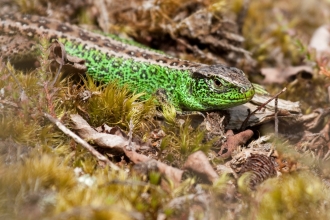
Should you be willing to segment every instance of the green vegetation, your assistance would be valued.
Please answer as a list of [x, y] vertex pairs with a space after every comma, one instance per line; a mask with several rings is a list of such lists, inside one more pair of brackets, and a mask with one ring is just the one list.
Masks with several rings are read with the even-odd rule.
[[[173, 167], [181, 169], [190, 154], [200, 150], [209, 157], [214, 167], [225, 162], [212, 157], [212, 144], [217, 140], [213, 139], [206, 141], [207, 131], [201, 127], [195, 127], [191, 118], [183, 120], [177, 118], [174, 106], [166, 104], [158, 105], [154, 97], [141, 101], [141, 93], [131, 94], [126, 86], [119, 86], [115, 83], [105, 85], [94, 81], [88, 77], [78, 77], [74, 71], [67, 76], [61, 76], [54, 82], [56, 71], [50, 66], [48, 43], [42, 39], [38, 59], [39, 67], [34, 70], [22, 71], [6, 63], [0, 63], [0, 219], [156, 219], [160, 216], [166, 219], [210, 218], [219, 219], [330, 219], [329, 204], [330, 200], [329, 181], [329, 159], [319, 159], [313, 149], [298, 154], [296, 148], [283, 139], [269, 141], [285, 159], [279, 160], [279, 169], [283, 174], [279, 177], [266, 180], [253, 191], [246, 184], [249, 174], [245, 174], [236, 181], [231, 175], [223, 174], [212, 184], [204, 184], [198, 177], [188, 174], [176, 188], [170, 180], [164, 188], [161, 174], [155, 171], [144, 175], [132, 171], [133, 164], [124, 156], [115, 156], [102, 152], [121, 168], [119, 172], [100, 165], [99, 161], [86, 150], [63, 133], [43, 115], [44, 111], [56, 117], [70, 129], [69, 115], [78, 113], [94, 128], [102, 125], [117, 126], [127, 133], [132, 130], [134, 136], [144, 141], [150, 141], [151, 132], [161, 130], [166, 134], [156, 147], [158, 151], [149, 157], [157, 155], [158, 160]], [[329, 1], [322, 0], [294, 2], [263, 0], [251, 2], [243, 33], [246, 39], [245, 48], [252, 52], [259, 66], [298, 65], [305, 59], [316, 64], [314, 56], [308, 51], [307, 42], [297, 38], [307, 39], [315, 28], [328, 20], [327, 13], [321, 13]], [[294, 82], [287, 83], [288, 91], [283, 97], [303, 102], [303, 111], [309, 112], [317, 107], [328, 106], [327, 95], [323, 90], [328, 83], [324, 76], [314, 75], [311, 82], [298, 77]], [[230, 4], [225, 1], [212, 5], [216, 1], [206, 1], [202, 3], [195, 1], [183, 1], [179, 4], [173, 0], [161, 1], [160, 11], [153, 10], [146, 17], [147, 22], [128, 28], [130, 32], [134, 32], [134, 27], [146, 37], [148, 25], [154, 32], [160, 30], [160, 26], [167, 22], [166, 18], [175, 13], [180, 6], [191, 3], [217, 11], [229, 8]], [[45, 6], [48, 1], [43, 0], [37, 1], [15, 0], [22, 12], [35, 13]], [[192, 195], [196, 198], [202, 193], [207, 194], [208, 208], [184, 196]], [[92, 13], [85, 8], [78, 10], [78, 16], [90, 18]], [[238, 12], [244, 1], [238, 0], [232, 3], [232, 8]], [[163, 120], [156, 119], [162, 113]], [[321, 67], [315, 66], [317, 72]], [[133, 122], [133, 130], [129, 127]], [[298, 16], [291, 16], [295, 12]]]

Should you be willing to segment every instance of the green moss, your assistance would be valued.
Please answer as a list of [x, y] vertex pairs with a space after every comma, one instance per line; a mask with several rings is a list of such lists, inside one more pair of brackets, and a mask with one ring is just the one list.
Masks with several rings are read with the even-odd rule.
[[132, 120], [134, 127], [133, 131], [135, 132], [139, 131], [139, 134], [143, 134], [149, 127], [153, 125], [153, 117], [156, 112], [156, 104], [153, 98], [145, 101], [139, 101], [139, 98], [144, 94], [133, 94], [128, 90], [127, 86], [119, 86], [115, 83], [111, 83], [103, 86], [96, 86], [94, 81], [90, 77], [85, 81], [86, 89], [94, 94], [84, 105], [90, 117], [91, 126], [99, 126], [105, 123], [111, 126], [118, 125], [128, 131], [130, 121]]
[[271, 179], [265, 182], [256, 194], [256, 199], [258, 203], [255, 209], [256, 219], [315, 219], [313, 218], [322, 219], [328, 219], [330, 216], [327, 210], [327, 201], [329, 201], [329, 190], [325, 188], [319, 179], [307, 173], [302, 173], [294, 175], [285, 175], [278, 179]]
[[53, 193], [62, 188], [71, 188], [76, 184], [76, 180], [74, 178], [72, 169], [63, 164], [59, 159], [46, 154], [41, 155], [36, 151], [32, 151], [29, 158], [24, 159], [23, 162], [20, 161], [9, 166], [2, 162], [0, 164], [1, 179], [0, 182], [0, 193], [2, 196], [0, 208], [3, 215], [11, 216], [15, 215], [19, 218], [24, 216], [28, 211], [28, 207], [31, 206], [31, 215], [39, 215], [44, 206], [51, 207], [57, 202]]
[[38, 12], [38, 6], [40, 3], [40, 1], [38, 0], [15, 0], [16, 4], [19, 6], [22, 13], [29, 13]]
[[212, 141], [205, 142], [205, 132], [199, 128], [192, 128], [191, 121], [188, 117], [184, 122], [180, 121], [174, 124], [171, 122], [166, 126], [162, 127], [166, 134], [166, 137], [162, 141], [160, 148], [162, 151], [166, 151], [166, 155], [165, 157], [168, 162], [173, 165], [180, 167], [185, 161], [189, 155], [195, 152], [200, 150], [206, 153], [212, 146]]
[[[100, 167], [96, 158], [65, 135], [42, 116], [43, 112], [47, 112], [59, 118], [64, 124], [68, 124], [66, 116], [71, 113], [81, 113], [94, 127], [106, 123], [111, 126], [118, 125], [128, 132], [130, 120], [134, 125], [134, 134], [144, 138], [155, 128], [162, 128], [167, 136], [162, 140], [158, 160], [180, 168], [190, 154], [199, 150], [208, 153], [212, 144], [204, 142], [204, 131], [192, 127], [190, 120], [177, 120], [174, 106], [162, 106], [165, 121], [163, 126], [159, 126], [154, 119], [156, 112], [156, 103], [154, 99], [139, 101], [140, 94], [131, 94], [126, 87], [120, 87], [115, 84], [98, 85], [89, 78], [77, 86], [70, 78], [59, 79], [52, 86], [53, 74], [49, 73], [47, 42], [42, 40], [40, 48], [39, 61], [41, 67], [32, 72], [20, 72], [7, 65], [11, 73], [5, 68], [0, 68], [0, 88], [5, 94], [1, 95], [0, 130], [0, 175], [0, 219], [37, 219], [50, 218], [73, 219], [157, 219], [159, 213], [164, 213], [168, 219], [188, 216], [189, 211], [198, 209], [197, 205], [190, 200], [185, 201], [178, 207], [168, 206], [176, 198], [197, 192], [196, 186], [199, 179], [191, 178], [186, 179], [176, 187], [170, 180], [166, 189], [159, 185], [161, 175], [157, 172], [149, 174], [149, 182], [142, 181], [143, 177], [127, 171], [130, 165], [125, 166], [125, 170], [115, 171]], [[194, 217], [201, 219], [209, 214], [216, 219], [330, 219], [326, 205], [329, 201], [329, 191], [315, 174], [296, 171], [277, 178], [270, 179], [257, 187], [256, 191], [249, 190], [243, 176], [235, 186], [235, 180], [227, 175], [221, 175], [213, 185], [198, 185], [207, 193], [210, 209], [197, 211]], [[251, 7], [245, 26], [246, 45], [262, 65], [271, 65], [276, 62], [276, 56], [270, 56], [276, 49], [286, 62], [292, 64], [298, 63], [308, 50], [299, 51], [294, 42], [296, 38], [291, 31], [300, 28], [307, 33], [311, 34], [311, 28], [320, 24], [324, 20], [322, 13], [316, 14], [307, 8], [308, 1], [290, 4], [282, 0], [277, 2], [266, 0], [258, 2], [251, 1]], [[153, 9], [147, 16], [154, 26], [147, 22], [132, 26], [139, 31], [151, 28], [155, 31], [159, 30], [158, 25], [167, 24], [165, 17], [171, 17], [181, 7], [172, 0], [160, 2], [159, 12]], [[277, 150], [288, 155], [293, 161], [298, 161], [316, 170], [325, 176], [329, 176], [328, 163], [316, 160], [306, 156], [300, 160], [292, 146], [277, 146]], [[36, 2], [46, 3], [44, 1], [17, 1], [24, 12], [38, 11]], [[216, 13], [227, 6], [227, 0], [208, 8]], [[291, 12], [297, 8], [300, 14], [307, 13], [299, 19], [290, 17]], [[92, 93], [91, 98], [83, 101], [80, 95], [86, 90]], [[179, 4], [191, 4], [208, 5], [214, 1], [203, 3], [184, 1]], [[301, 94], [302, 89], [293, 84], [291, 90]], [[81, 14], [81, 20], [86, 20], [88, 15]], [[303, 89], [307, 83], [298, 80]], [[214, 160], [212, 165], [218, 166], [220, 161]], [[315, 90], [314, 94], [319, 95], [322, 90]], [[281, 13], [275, 10], [279, 3]], [[81, 169], [80, 173], [75, 172], [75, 168]], [[316, 78], [316, 84], [323, 80]], [[22, 100], [24, 94], [29, 98]], [[315, 4], [314, 9], [321, 6]], [[283, 139], [277, 145], [282, 145]], [[147, 24], [147, 28], [140, 27]], [[17, 83], [12, 74], [17, 78]]]

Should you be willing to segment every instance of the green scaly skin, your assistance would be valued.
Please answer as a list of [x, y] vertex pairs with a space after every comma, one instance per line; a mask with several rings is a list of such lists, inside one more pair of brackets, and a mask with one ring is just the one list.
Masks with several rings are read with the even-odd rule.
[[[143, 49], [133, 45], [127, 45], [119, 41], [98, 34], [85, 31], [75, 26], [66, 24], [40, 17], [35, 16], [13, 15], [0, 16], [0, 36], [25, 36], [30, 40], [35, 41], [38, 37], [43, 36], [47, 37], [51, 40], [56, 39], [64, 45], [66, 51], [69, 55], [81, 58], [86, 61], [87, 71], [90, 76], [95, 79], [107, 83], [115, 80], [122, 85], [128, 84], [133, 92], [142, 92], [147, 94], [143, 97], [147, 98], [159, 91], [164, 91], [168, 102], [172, 103], [178, 110], [201, 111], [224, 109], [245, 103], [252, 99], [255, 92], [253, 86], [247, 79], [243, 72], [237, 68], [220, 65], [207, 65], [185, 61], [170, 57], [156, 52]], [[8, 53], [8, 48], [0, 50], [0, 56], [15, 56]], [[31, 50], [31, 47], [23, 48], [20, 53]]]

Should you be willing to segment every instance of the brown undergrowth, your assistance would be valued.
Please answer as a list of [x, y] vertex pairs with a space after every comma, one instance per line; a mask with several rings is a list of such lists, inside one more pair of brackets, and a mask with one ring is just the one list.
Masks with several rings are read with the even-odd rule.
[[[47, 49], [49, 45], [41, 40], [41, 54], [38, 58], [39, 67], [34, 70], [20, 71], [3, 59], [0, 68], [0, 219], [41, 219], [45, 218], [66, 219], [186, 219], [190, 218], [205, 219], [329, 219], [329, 162], [330, 142], [328, 101], [325, 89], [329, 83], [327, 63], [318, 62], [313, 52], [309, 50], [307, 41], [314, 29], [328, 19], [326, 8], [327, 2], [319, 0], [289, 4], [285, 1], [251, 1], [243, 29], [244, 45], [235, 23], [236, 13], [240, 12], [245, 1], [180, 1], [161, 1], [148, 10], [142, 1], [129, 1], [119, 6], [112, 1], [105, 1], [105, 8], [113, 6], [111, 11], [99, 11], [102, 0], [84, 5], [80, 2], [28, 1], [21, 0], [14, 3], [5, 1], [1, 10], [18, 8], [22, 12], [41, 14], [54, 12], [53, 16], [74, 23], [96, 23], [104, 30], [111, 30], [129, 35], [141, 42], [180, 57], [210, 63], [224, 56], [226, 62], [244, 68], [251, 78], [261, 82], [260, 67], [271, 67], [279, 68], [310, 63], [314, 69], [307, 79], [302, 74], [295, 74], [279, 87], [289, 87], [285, 98], [302, 101], [304, 115], [294, 128], [282, 126], [279, 137], [275, 137], [265, 127], [252, 128], [248, 132], [254, 141], [241, 143], [239, 137], [244, 136], [244, 132], [225, 132], [224, 127], [225, 120], [221, 117], [196, 126], [193, 117], [178, 120], [174, 107], [163, 105], [161, 111], [154, 98], [142, 101], [138, 98], [144, 94], [131, 94], [127, 88], [115, 84], [103, 85], [86, 77], [61, 76], [54, 82], [56, 71], [50, 71]], [[96, 135], [105, 134], [117, 135], [132, 145], [141, 147], [135, 152], [124, 147], [119, 155], [95, 145], [96, 140], [89, 138], [85, 140], [121, 169], [117, 170], [101, 164], [90, 152], [63, 133], [44, 116], [44, 112], [57, 118], [68, 128], [74, 130], [69, 116], [79, 113]], [[186, 26], [198, 16], [211, 16], [209, 31], [197, 25], [190, 29]], [[182, 175], [177, 182], [165, 175], [170, 169]], [[227, 150], [226, 158], [219, 157], [218, 150]], [[114, 18], [116, 22], [110, 24], [108, 18]], [[265, 133], [270, 134], [264, 142]]]

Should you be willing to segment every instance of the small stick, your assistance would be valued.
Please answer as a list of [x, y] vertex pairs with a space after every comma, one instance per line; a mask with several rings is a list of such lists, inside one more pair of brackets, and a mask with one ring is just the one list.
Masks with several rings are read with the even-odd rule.
[[278, 97], [276, 97], [275, 100], [275, 120], [274, 118], [275, 124], [275, 137], [279, 136], [278, 135]]
[[131, 118], [129, 125], [129, 129], [128, 138], [129, 136], [128, 145], [126, 147], [127, 150], [131, 150], [135, 151], [136, 150], [132, 145], [132, 139], [134, 126], [133, 121]]
[[86, 149], [101, 162], [107, 164], [111, 168], [114, 170], [120, 170], [120, 168], [114, 164], [107, 158], [101, 154], [97, 151], [90, 145], [84, 140], [82, 139], [77, 135], [60, 122], [58, 119], [46, 113], [44, 113], [44, 116], [50, 120], [53, 123], [65, 134], [74, 139], [74, 141], [82, 146]]
[[[2, 66], [3, 64], [9, 73], [13, 78], [17, 84], [20, 90], [20, 101], [27, 101], [28, 99], [28, 98], [23, 88], [18, 80], [15, 76], [13, 72], [8, 68], [8, 66], [3, 63], [2, 62]], [[8, 62], [9, 64], [9, 60], [8, 58]]]
[[[12, 72], [7, 66], [8, 65], [6, 65], [3, 63], [2, 62], [2, 66], [3, 64], [9, 73], [13, 78], [17, 84], [20, 90], [20, 92], [24, 92], [24, 91], [20, 83], [13, 73]], [[8, 58], [8, 62], [9, 64], [9, 60]]]

